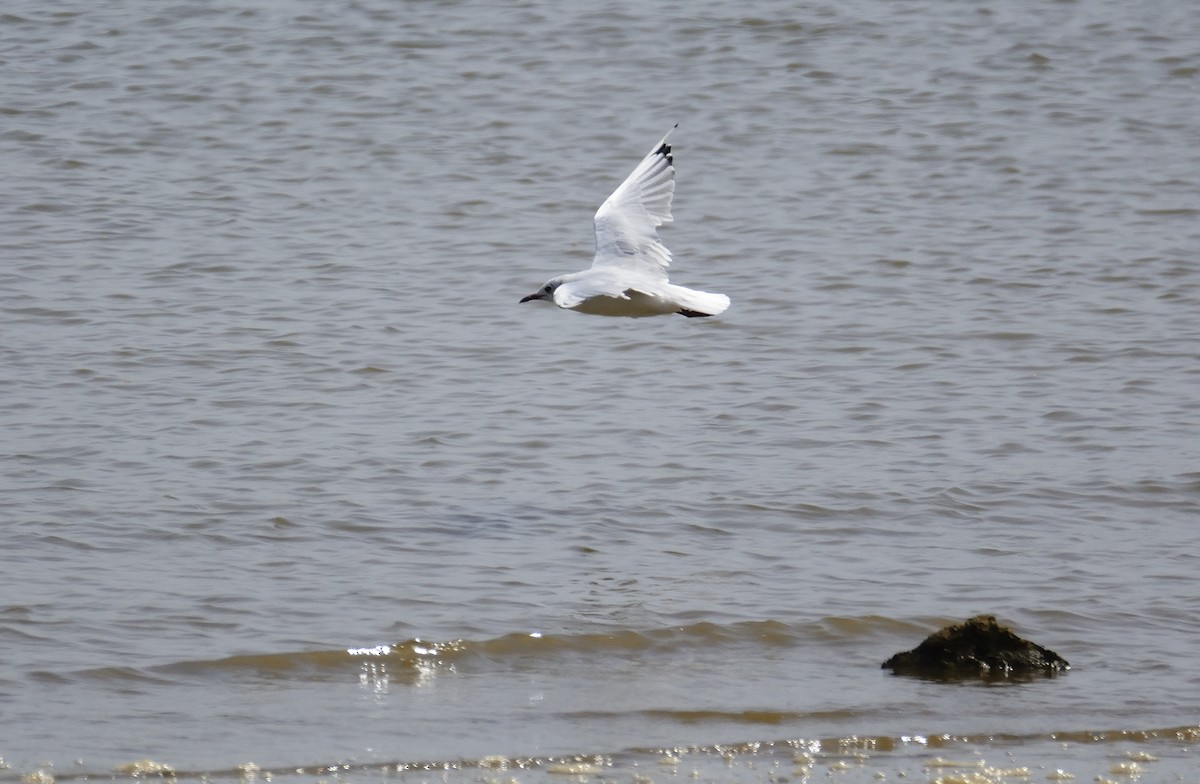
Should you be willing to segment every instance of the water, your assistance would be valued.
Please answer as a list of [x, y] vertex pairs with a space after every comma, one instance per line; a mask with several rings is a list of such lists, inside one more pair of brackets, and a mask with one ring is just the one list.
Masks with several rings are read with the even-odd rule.
[[[0, 20], [0, 161], [7, 178], [0, 209], [0, 455], [0, 684], [2, 780], [150, 775], [145, 759], [212, 780], [529, 781], [566, 775], [615, 780], [997, 776], [1025, 766], [1039, 780], [1061, 768], [1079, 777], [1195, 781], [1200, 483], [1200, 216], [1199, 7], [1186, 3], [693, 3], [683, 4], [259, 3], [231, 5], [9, 4]], [[734, 306], [719, 319], [602, 320], [515, 301], [542, 280], [589, 263], [591, 212], [675, 121], [676, 224], [664, 230], [678, 284], [730, 294]], [[989, 611], [1073, 663], [1065, 677], [1010, 686], [950, 685], [890, 676], [878, 664], [945, 623]]]

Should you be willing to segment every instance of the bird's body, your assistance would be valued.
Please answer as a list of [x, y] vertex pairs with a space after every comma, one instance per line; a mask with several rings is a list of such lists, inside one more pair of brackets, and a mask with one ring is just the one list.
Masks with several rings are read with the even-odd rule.
[[543, 300], [562, 308], [593, 315], [636, 317], [676, 314], [692, 317], [717, 315], [729, 307], [730, 301], [724, 294], [697, 291], [669, 283], [666, 270], [672, 255], [658, 237], [657, 227], [672, 220], [670, 211], [675, 183], [671, 147], [665, 136], [601, 206], [595, 215], [596, 251], [592, 266], [588, 269], [554, 278], [520, 301]]

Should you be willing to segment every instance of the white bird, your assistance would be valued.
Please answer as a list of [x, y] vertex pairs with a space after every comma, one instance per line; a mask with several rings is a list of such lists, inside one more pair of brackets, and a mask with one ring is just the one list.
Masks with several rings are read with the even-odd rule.
[[643, 317], [677, 313], [689, 317], [712, 316], [725, 311], [731, 303], [727, 295], [694, 290], [669, 283], [667, 270], [672, 255], [658, 237], [657, 227], [673, 220], [670, 211], [675, 186], [672, 147], [666, 140], [670, 130], [601, 206], [594, 216], [596, 243], [594, 261], [589, 269], [552, 278], [536, 291], [522, 298], [520, 302], [543, 300], [562, 308], [593, 315]]

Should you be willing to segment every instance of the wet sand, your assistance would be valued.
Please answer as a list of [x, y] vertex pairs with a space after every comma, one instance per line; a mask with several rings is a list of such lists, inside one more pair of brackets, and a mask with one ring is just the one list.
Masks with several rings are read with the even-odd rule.
[[749, 784], [783, 784], [815, 781], [858, 782], [905, 781], [939, 784], [997, 784], [1016, 781], [1093, 782], [1100, 784], [1141, 781], [1195, 783], [1199, 764], [1200, 725], [1153, 730], [1054, 734], [1024, 737], [966, 736], [846, 737], [778, 740], [697, 747], [636, 749], [614, 754], [585, 754], [551, 757], [490, 756], [475, 760], [372, 763], [343, 762], [290, 769], [266, 769], [251, 761], [225, 771], [189, 772], [149, 759], [133, 761], [109, 773], [39, 769], [19, 776], [7, 771], [0, 779], [32, 784], [112, 778], [194, 780], [205, 782], [313, 784], [347, 783], [420, 784], [658, 784], [676, 781]]

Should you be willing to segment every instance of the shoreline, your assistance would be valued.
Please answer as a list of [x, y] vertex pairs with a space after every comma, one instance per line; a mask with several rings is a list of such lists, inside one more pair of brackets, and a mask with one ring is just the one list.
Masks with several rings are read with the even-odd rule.
[[0, 783], [42, 784], [86, 780], [152, 779], [202, 781], [206, 784], [274, 782], [395, 782], [406, 784], [529, 784], [567, 781], [646, 784], [682, 778], [700, 782], [764, 782], [774, 784], [835, 776], [837, 781], [927, 780], [939, 784], [968, 784], [1028, 780], [1118, 782], [1153, 776], [1155, 781], [1194, 782], [1200, 738], [1200, 724], [1152, 729], [1054, 732], [1031, 734], [864, 736], [749, 741], [701, 746], [636, 748], [618, 752], [539, 756], [490, 755], [479, 759], [444, 761], [338, 762], [329, 764], [266, 767], [250, 761], [224, 770], [187, 771], [150, 759], [133, 761], [109, 771], [90, 770], [83, 764], [70, 771], [47, 765], [30, 771], [0, 770]]

